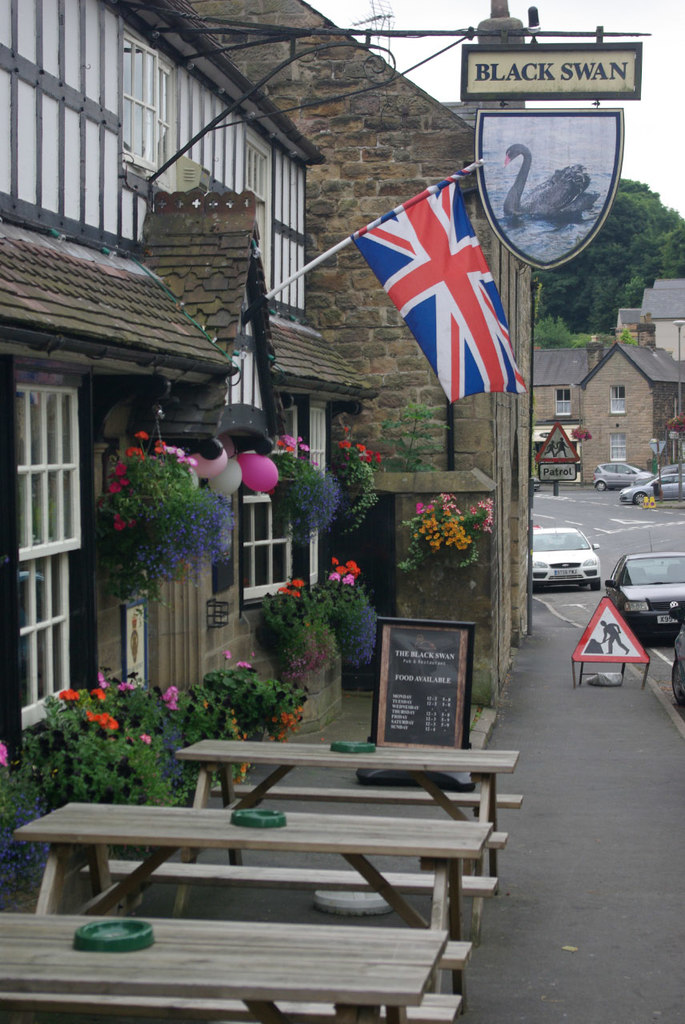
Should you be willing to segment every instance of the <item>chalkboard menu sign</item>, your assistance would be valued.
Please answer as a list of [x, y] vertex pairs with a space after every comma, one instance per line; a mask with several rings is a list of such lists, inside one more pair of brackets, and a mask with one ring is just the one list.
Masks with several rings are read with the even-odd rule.
[[473, 657], [474, 624], [428, 620], [380, 619], [379, 623], [377, 673], [373, 722], [376, 745], [381, 746], [468, 748]]

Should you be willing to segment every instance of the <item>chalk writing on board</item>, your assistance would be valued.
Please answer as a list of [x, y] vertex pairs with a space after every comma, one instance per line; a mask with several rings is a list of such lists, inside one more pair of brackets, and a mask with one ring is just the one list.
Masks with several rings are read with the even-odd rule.
[[469, 634], [466, 629], [445, 628], [445, 624], [403, 625], [401, 620], [390, 620], [381, 625], [381, 675], [379, 693], [377, 741], [384, 745], [461, 746], [463, 735], [463, 714], [467, 701], [466, 684], [467, 654]]

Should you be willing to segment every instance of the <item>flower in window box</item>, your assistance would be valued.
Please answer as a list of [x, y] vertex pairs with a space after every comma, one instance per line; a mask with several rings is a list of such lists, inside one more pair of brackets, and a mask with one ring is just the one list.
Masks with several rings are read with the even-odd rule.
[[442, 493], [427, 504], [417, 503], [415, 516], [402, 523], [411, 532], [407, 558], [397, 564], [400, 569], [407, 572], [419, 568], [427, 556], [452, 550], [458, 553], [457, 567], [461, 568], [475, 563], [478, 558], [478, 534], [492, 533], [493, 517], [493, 501], [489, 499], [481, 500], [464, 512], [457, 507], [455, 495]]

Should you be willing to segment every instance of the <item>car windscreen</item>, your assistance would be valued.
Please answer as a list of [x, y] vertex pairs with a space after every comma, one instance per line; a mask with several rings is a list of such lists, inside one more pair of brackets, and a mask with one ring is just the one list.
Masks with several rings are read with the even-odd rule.
[[568, 550], [589, 549], [591, 544], [581, 535], [573, 530], [568, 532], [561, 532], [553, 534], [533, 533], [533, 549], [537, 551], [551, 551]]
[[675, 583], [685, 584], [685, 556], [668, 558], [656, 556], [652, 558], [635, 560], [628, 559], [625, 564], [622, 581], [623, 585], [646, 586]]

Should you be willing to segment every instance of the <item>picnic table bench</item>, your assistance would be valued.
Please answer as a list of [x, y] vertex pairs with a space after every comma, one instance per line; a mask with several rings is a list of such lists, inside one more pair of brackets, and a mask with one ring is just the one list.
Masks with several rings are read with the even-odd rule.
[[[119, 805], [68, 804], [16, 830], [14, 834], [17, 839], [51, 844], [36, 909], [39, 914], [56, 913], [60, 907], [67, 868], [77, 851], [86, 852], [93, 896], [80, 910], [89, 915], [108, 914], [155, 878], [155, 872], [181, 849], [263, 850], [272, 852], [330, 853], [342, 856], [356, 877], [384, 898], [405, 922], [414, 928], [448, 930], [450, 941], [462, 940], [462, 861], [480, 857], [492, 828], [487, 824], [449, 820], [432, 821], [428, 829], [424, 820], [379, 817], [288, 812], [286, 827], [263, 829], [231, 824], [231, 811], [191, 808]], [[427, 918], [408, 902], [399, 885], [369, 859], [377, 857], [411, 857], [431, 871], [430, 912]], [[221, 882], [223, 871], [260, 870], [233, 865], [178, 864], [171, 869], [188, 882], [201, 866], [209, 884]], [[153, 847], [153, 852], [142, 862], [117, 863], [118, 880], [113, 879], [109, 861], [109, 846]], [[461, 970], [453, 972], [453, 990], [460, 991], [463, 985]]]
[[32, 1012], [163, 1017], [174, 1019], [227, 1020], [265, 1024], [371, 1024], [383, 1020], [390, 1024], [452, 1024], [461, 1004], [460, 995], [426, 995], [448, 943], [445, 930], [414, 932], [393, 928], [378, 929], [359, 927], [264, 923], [151, 920], [155, 943], [133, 952], [97, 952], [74, 949], [74, 931], [93, 919], [68, 915], [3, 914], [0, 936], [0, 1008], [13, 1014], [13, 1021], [26, 1020]]

